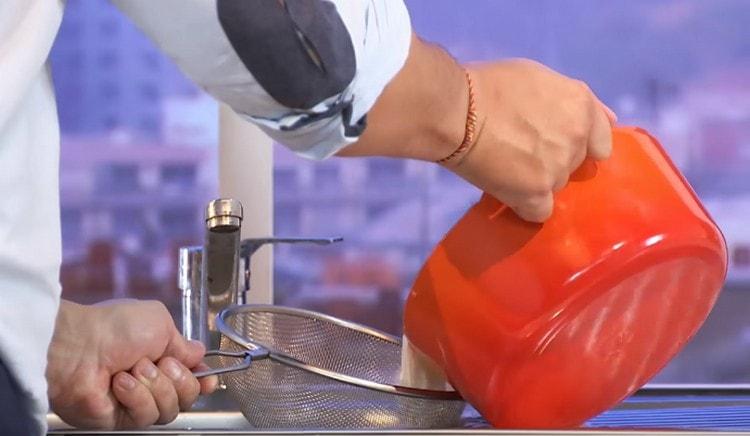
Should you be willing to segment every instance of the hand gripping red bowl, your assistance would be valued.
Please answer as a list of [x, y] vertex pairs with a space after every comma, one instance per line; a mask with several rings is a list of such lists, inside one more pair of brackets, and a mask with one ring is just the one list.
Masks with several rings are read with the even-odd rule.
[[602, 162], [586, 162], [573, 176], [568, 186], [557, 195], [553, 216], [543, 225], [526, 223], [487, 194], [460, 219], [435, 249], [419, 274], [405, 306], [405, 333], [411, 343], [438, 364], [445, 372], [452, 385], [497, 428], [564, 428], [577, 426], [634, 393], [673, 358], [701, 326], [715, 302], [726, 276], [727, 254], [723, 236], [686, 181], [655, 139], [639, 128], [619, 128], [615, 130], [612, 158]]

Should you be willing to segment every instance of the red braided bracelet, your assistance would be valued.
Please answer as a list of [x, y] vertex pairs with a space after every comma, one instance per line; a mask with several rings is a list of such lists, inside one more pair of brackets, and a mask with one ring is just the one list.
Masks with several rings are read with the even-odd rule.
[[438, 163], [443, 164], [466, 152], [474, 143], [477, 127], [478, 118], [476, 108], [476, 99], [473, 81], [467, 69], [464, 69], [465, 75], [467, 81], [469, 94], [469, 99], [466, 122], [464, 139], [463, 140], [456, 150], [449, 155], [436, 161]]

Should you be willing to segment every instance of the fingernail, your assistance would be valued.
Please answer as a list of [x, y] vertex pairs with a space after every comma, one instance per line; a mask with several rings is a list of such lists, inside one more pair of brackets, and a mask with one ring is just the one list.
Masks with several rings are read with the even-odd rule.
[[135, 388], [136, 384], [136, 380], [127, 374], [123, 374], [118, 377], [118, 378], [117, 382], [121, 388], [128, 390], [131, 390]]
[[164, 369], [168, 376], [170, 378], [174, 381], [180, 381], [183, 377], [183, 372], [179, 365], [175, 361], [171, 360], [167, 360], [164, 365], [165, 367]]
[[144, 365], [141, 370], [142, 375], [144, 375], [147, 379], [151, 379], [151, 380], [155, 379], [158, 375], [158, 371], [156, 367], [153, 363], [149, 362], [146, 362], [148, 363]]

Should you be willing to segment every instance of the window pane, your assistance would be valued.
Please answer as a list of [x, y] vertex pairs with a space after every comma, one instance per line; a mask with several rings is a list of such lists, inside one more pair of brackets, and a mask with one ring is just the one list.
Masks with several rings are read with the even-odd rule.
[[164, 189], [175, 191], [188, 191], [196, 186], [197, 180], [196, 181], [197, 170], [196, 166], [184, 164], [166, 164], [161, 169], [161, 184]]

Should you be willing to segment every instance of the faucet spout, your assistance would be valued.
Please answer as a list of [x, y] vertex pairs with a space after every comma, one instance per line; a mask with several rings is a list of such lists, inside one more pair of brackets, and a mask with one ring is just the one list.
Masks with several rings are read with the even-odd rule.
[[232, 199], [219, 199], [210, 202], [207, 207], [205, 218], [206, 226], [203, 262], [202, 297], [206, 303], [201, 305], [205, 311], [205, 318], [208, 329], [206, 343], [207, 349], [219, 349], [221, 334], [216, 330], [215, 319], [217, 314], [222, 310], [237, 303], [239, 288], [239, 268], [240, 256], [241, 224], [243, 216], [243, 208], [239, 201]]

